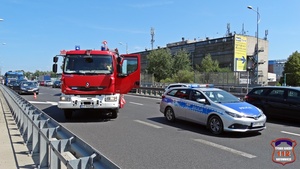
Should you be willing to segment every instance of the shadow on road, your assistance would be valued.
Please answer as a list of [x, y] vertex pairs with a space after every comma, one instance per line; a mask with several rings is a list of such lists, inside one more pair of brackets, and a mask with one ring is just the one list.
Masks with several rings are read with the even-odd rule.
[[278, 124], [286, 126], [299, 127], [300, 127], [300, 122], [299, 120], [291, 119], [273, 118], [267, 117], [267, 122], [269, 123]]
[[48, 115], [55, 120], [60, 123], [80, 123], [99, 122], [104, 122], [111, 121], [114, 119], [109, 119], [106, 114], [106, 112], [103, 112], [103, 114], [100, 113], [95, 111], [79, 110], [81, 111], [74, 111], [71, 119], [66, 119], [64, 116], [64, 112], [56, 106], [51, 106], [42, 110], [43, 111]]
[[230, 138], [240, 138], [253, 137], [261, 135], [261, 133], [259, 132], [249, 132], [245, 133], [233, 132], [225, 132], [219, 135], [215, 135], [210, 132], [206, 127], [206, 126], [190, 122], [176, 119], [176, 121], [174, 122], [169, 122], [165, 120], [165, 117], [155, 117], [151, 118], [148, 118], [148, 120], [155, 121], [153, 122], [164, 124], [162, 125], [170, 126], [178, 129], [176, 130], [180, 132], [185, 131], [187, 131], [209, 136], [215, 137]]

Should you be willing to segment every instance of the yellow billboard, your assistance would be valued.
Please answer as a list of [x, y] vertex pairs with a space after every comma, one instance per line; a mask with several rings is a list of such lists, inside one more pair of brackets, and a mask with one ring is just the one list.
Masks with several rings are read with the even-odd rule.
[[247, 37], [242, 35], [235, 35], [235, 38], [234, 45], [235, 43], [234, 54], [235, 71], [246, 71], [247, 61]]

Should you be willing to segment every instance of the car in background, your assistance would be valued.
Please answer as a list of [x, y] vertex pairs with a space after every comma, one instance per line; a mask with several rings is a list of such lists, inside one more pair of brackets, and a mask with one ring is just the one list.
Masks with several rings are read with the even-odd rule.
[[223, 132], [255, 132], [260, 131], [265, 129], [266, 117], [260, 109], [246, 102], [240, 101], [240, 99], [224, 90], [212, 87], [201, 87], [192, 85], [189, 87], [175, 87], [168, 90], [163, 94], [160, 104], [160, 112], [164, 114], [166, 120], [172, 122], [178, 119], [184, 120], [204, 125], [214, 134], [220, 134]]
[[40, 81], [38, 82], [40, 86], [44, 86], [45, 85], [45, 81]]
[[53, 82], [50, 80], [45, 80], [44, 86], [51, 86], [52, 87], [53, 86]]
[[15, 86], [18, 86], [18, 84], [17, 80], [10, 80], [7, 82], [7, 86], [12, 89], [14, 89]]
[[260, 87], [254, 87], [244, 98], [245, 101], [261, 109], [267, 117], [281, 118], [292, 119], [300, 120], [300, 87], [277, 86], [262, 86]]
[[13, 90], [17, 92], [19, 94], [32, 94], [36, 93], [38, 96], [39, 91], [39, 87], [38, 82], [34, 81], [22, 81], [16, 86], [15, 86]]
[[61, 88], [61, 80], [56, 80], [55, 82], [54, 80], [52, 87], [55, 88]]

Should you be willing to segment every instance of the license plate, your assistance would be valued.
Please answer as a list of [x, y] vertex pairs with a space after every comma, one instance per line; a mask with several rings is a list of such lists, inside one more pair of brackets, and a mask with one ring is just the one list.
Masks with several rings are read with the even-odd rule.
[[264, 122], [254, 122], [253, 124], [252, 122], [252, 127], [260, 127], [264, 126]]
[[94, 108], [94, 106], [92, 105], [81, 105], [80, 108]]

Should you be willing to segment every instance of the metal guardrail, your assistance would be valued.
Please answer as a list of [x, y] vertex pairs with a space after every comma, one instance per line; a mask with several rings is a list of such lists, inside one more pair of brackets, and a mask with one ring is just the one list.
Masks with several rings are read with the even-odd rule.
[[59, 169], [64, 166], [71, 169], [117, 169], [121, 168], [114, 163], [95, 149], [86, 143], [81, 139], [69, 131], [49, 116], [31, 104], [26, 100], [10, 89], [0, 84], [0, 89], [5, 97], [5, 98], [8, 103], [18, 127], [31, 156], [38, 157], [38, 161], [37, 168], [44, 168]]
[[[141, 85], [140, 88], [134, 89], [133, 88], [132, 93], [134, 93], [138, 95], [150, 96], [157, 97], [161, 97], [165, 90], [165, 87], [167, 87], [167, 85]], [[242, 99], [243, 99], [246, 94], [252, 89], [252, 87], [248, 87], [234, 86], [216, 86], [214, 87], [219, 88], [231, 93], [232, 94]]]

